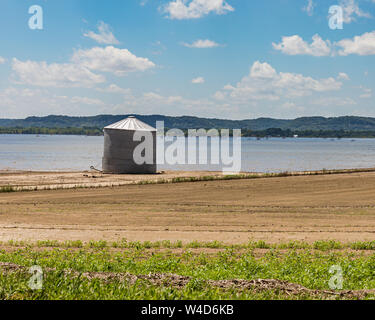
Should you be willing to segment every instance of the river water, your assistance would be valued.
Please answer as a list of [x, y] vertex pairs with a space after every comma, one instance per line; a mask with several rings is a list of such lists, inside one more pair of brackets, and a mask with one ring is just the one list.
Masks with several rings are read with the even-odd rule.
[[[242, 138], [242, 171], [253, 172], [272, 172], [331, 169], [366, 168], [375, 166], [375, 139], [332, 139], [310, 138], [272, 138], [258, 140], [254, 138]], [[72, 136], [22, 135], [0, 135], [0, 170], [8, 169], [21, 170], [51, 171], [60, 170], [88, 170], [92, 165], [100, 170], [103, 147], [103, 137]], [[166, 164], [158, 166], [158, 170], [220, 170], [220, 167], [212, 165], [171, 165]]]

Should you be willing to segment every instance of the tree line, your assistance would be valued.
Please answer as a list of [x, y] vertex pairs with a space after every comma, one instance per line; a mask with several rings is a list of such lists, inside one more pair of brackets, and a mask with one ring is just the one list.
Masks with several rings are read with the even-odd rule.
[[87, 127], [77, 128], [73, 127], [59, 128], [35, 127], [26, 128], [18, 127], [0, 127], [0, 134], [24, 134], [47, 135], [77, 135], [98, 136], [103, 135], [102, 129], [94, 127]]
[[[375, 138], [375, 131], [370, 130], [366, 131], [327, 130], [297, 130], [273, 128], [262, 130], [256, 130], [242, 129], [242, 137], [249, 137], [263, 138], [268, 137], [278, 137], [285, 138], [299, 136], [297, 137], [318, 138]], [[68, 127], [64, 128], [34, 127], [25, 128], [21, 127], [0, 127], [0, 134], [23, 134], [46, 135], [75, 135], [98, 136], [103, 135], [103, 129], [98, 127]], [[187, 137], [188, 130], [182, 130]], [[230, 134], [232, 135], [232, 130], [230, 130]]]

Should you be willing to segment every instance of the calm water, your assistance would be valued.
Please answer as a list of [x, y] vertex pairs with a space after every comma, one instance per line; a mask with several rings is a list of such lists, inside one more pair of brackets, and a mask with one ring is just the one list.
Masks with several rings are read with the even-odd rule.
[[[242, 144], [242, 171], [271, 172], [303, 170], [358, 168], [375, 167], [375, 139], [321, 139], [317, 138], [309, 139], [300, 138], [296, 139], [286, 139], [274, 138], [258, 140], [254, 138], [244, 138]], [[7, 169], [30, 170], [88, 170], [91, 164], [100, 170], [103, 145], [103, 137], [67, 136], [6, 135], [5, 135], [0, 135], [0, 170]], [[158, 168], [164, 170], [168, 169], [177, 170], [218, 170], [218, 167], [210, 166], [173, 166], [163, 165]]]

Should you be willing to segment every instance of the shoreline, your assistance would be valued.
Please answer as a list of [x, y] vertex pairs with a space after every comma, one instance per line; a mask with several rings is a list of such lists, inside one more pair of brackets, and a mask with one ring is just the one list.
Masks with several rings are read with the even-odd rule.
[[244, 172], [232, 174], [210, 171], [162, 171], [156, 174], [128, 174], [120, 175], [104, 174], [99, 171], [31, 171], [9, 170], [0, 170], [0, 193], [9, 192], [34, 191], [51, 190], [86, 188], [110, 188], [131, 185], [164, 184], [209, 181], [232, 180], [254, 179], [283, 177], [325, 175], [341, 174], [364, 173], [375, 172], [375, 168], [360, 168], [356, 169], [343, 169], [308, 171], [302, 171], [266, 173], [253, 172], [253, 173]]
[[[375, 139], [375, 130], [373, 135], [364, 136], [358, 135], [349, 135], [345, 136], [329, 135], [325, 136], [315, 135], [307, 135], [305, 136], [300, 134], [297, 138], [293, 135], [284, 136], [262, 135], [248, 135], [246, 134], [241, 137], [243, 138], [247, 138], [259, 140], [276, 139], [313, 139], [332, 140], [330, 139], [339, 140], [348, 140]], [[53, 134], [45, 133], [5, 133], [0, 132], [0, 136], [18, 136], [22, 135], [26, 136], [45, 137], [55, 136], [59, 137], [104, 137], [104, 134], [94, 134], [60, 133]], [[240, 129], [245, 131], [247, 129]]]

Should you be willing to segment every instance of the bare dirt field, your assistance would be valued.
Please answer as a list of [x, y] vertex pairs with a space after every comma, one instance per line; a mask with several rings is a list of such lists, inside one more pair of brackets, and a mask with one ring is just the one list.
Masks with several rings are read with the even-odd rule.
[[174, 171], [161, 172], [157, 174], [137, 174], [115, 175], [101, 174], [103, 173], [92, 170], [93, 171], [77, 172], [39, 172], [17, 171], [0, 171], [0, 186], [10, 186], [24, 190], [37, 190], [63, 189], [70, 189], [78, 187], [108, 187], [128, 185], [144, 181], [157, 181], [161, 179], [168, 180], [175, 178], [210, 176], [222, 176], [222, 173], [216, 172], [204, 172], [198, 171], [194, 172]]
[[[181, 240], [185, 242], [218, 240], [227, 243], [243, 243], [252, 240], [264, 240], [271, 243], [293, 240], [313, 241], [334, 239], [342, 242], [365, 241], [375, 240], [375, 172], [345, 174], [281, 177], [223, 181], [215, 181], [169, 184], [131, 185], [93, 189], [79, 189], [0, 193], [0, 240], [118, 240], [124, 238], [133, 241]], [[3, 173], [0, 179], [5, 180]]]

